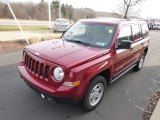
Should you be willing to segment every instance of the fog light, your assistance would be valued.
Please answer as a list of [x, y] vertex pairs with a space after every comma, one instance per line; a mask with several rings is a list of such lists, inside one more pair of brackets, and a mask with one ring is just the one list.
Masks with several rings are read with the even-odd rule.
[[45, 98], [44, 94], [42, 94], [41, 92], [41, 96], [44, 100]]

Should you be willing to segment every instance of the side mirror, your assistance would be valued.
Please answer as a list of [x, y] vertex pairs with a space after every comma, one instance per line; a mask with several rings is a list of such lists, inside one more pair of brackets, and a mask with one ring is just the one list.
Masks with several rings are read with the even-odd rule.
[[131, 49], [131, 47], [132, 41], [124, 40], [123, 40], [117, 45], [117, 49]]

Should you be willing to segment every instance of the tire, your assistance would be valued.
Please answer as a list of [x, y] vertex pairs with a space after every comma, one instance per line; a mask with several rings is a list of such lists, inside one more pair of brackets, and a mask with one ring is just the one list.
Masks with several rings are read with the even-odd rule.
[[98, 76], [94, 78], [90, 84], [86, 93], [83, 100], [81, 106], [82, 104], [82, 108], [86, 111], [90, 111], [95, 109], [100, 103], [104, 95], [106, 88], [106, 79], [105, 81], [104, 77], [100, 76]]
[[140, 59], [137, 63], [135, 67], [132, 69], [135, 71], [140, 71], [142, 69], [144, 62], [145, 58], [145, 54], [143, 53]]

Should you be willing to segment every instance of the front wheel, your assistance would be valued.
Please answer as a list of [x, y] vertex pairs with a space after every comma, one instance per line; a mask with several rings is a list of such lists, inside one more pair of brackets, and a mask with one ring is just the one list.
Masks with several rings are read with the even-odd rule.
[[91, 83], [84, 98], [82, 102], [82, 106], [84, 110], [89, 111], [90, 111], [96, 108], [100, 103], [104, 95], [104, 94], [106, 87], [106, 79], [105, 81], [104, 77], [100, 76], [98, 76], [94, 78]]
[[136, 66], [132, 69], [135, 71], [137, 71], [141, 70], [141, 69], [143, 66], [145, 58], [145, 54], [142, 54], [142, 55]]

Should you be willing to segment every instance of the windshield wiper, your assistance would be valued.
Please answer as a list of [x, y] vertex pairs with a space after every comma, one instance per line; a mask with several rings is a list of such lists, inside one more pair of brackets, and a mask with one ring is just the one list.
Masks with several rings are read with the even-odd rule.
[[69, 40], [67, 41], [79, 43], [84, 45], [87, 46], [91, 45], [91, 44], [77, 40]]
[[66, 42], [74, 42], [82, 44], [86, 46], [92, 45], [91, 44], [77, 40], [71, 40], [69, 39], [64, 36], [61, 37], [64, 38], [66, 40], [68, 41]]
[[71, 41], [69, 39], [64, 36], [61, 37], [68, 41]]

